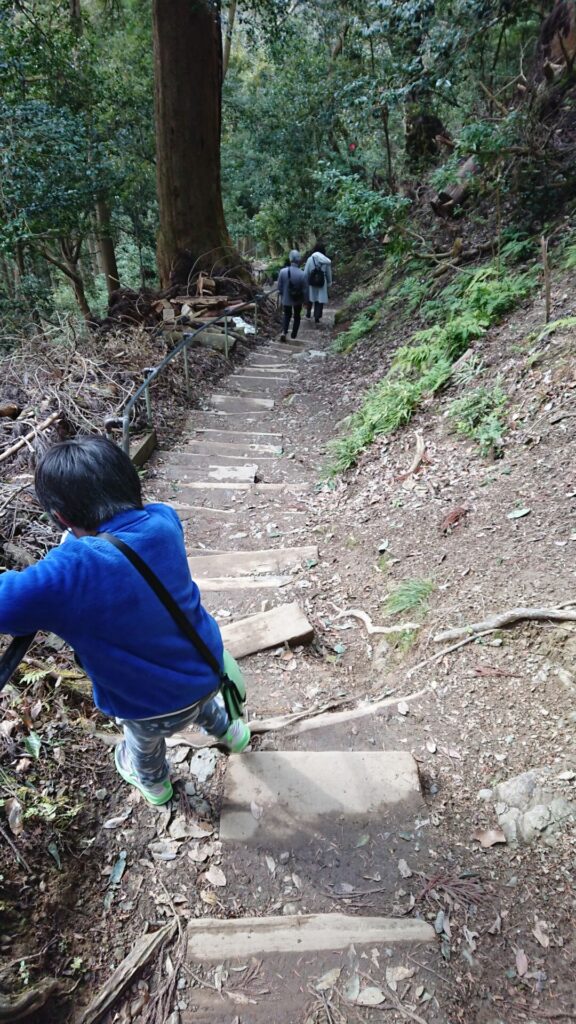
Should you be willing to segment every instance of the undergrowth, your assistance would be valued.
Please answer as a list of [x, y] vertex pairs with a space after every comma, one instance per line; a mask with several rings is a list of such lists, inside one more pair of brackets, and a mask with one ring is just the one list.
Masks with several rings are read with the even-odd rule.
[[[330, 444], [331, 460], [327, 473], [332, 476], [345, 471], [355, 463], [360, 453], [379, 435], [391, 433], [408, 422], [422, 400], [438, 391], [451, 377], [454, 364], [474, 340], [479, 339], [489, 327], [512, 309], [531, 292], [537, 282], [536, 269], [521, 273], [504, 272], [501, 259], [469, 272], [463, 271], [445, 288], [440, 296], [425, 303], [420, 310], [425, 321], [433, 321], [431, 326], [415, 333], [410, 344], [398, 349], [388, 373], [380, 382], [368, 391], [360, 408], [343, 422], [346, 433]], [[478, 438], [483, 450], [495, 449], [497, 423], [486, 424], [487, 433]]]
[[384, 609], [387, 614], [392, 615], [410, 611], [418, 610], [422, 612], [427, 609], [427, 602], [434, 588], [433, 580], [416, 578], [402, 581], [390, 594], [385, 604]]
[[382, 300], [378, 300], [366, 308], [351, 324], [349, 328], [338, 335], [332, 345], [332, 351], [340, 353], [346, 353], [351, 351], [360, 339], [366, 335], [375, 327], [379, 320], [383, 303]]
[[456, 432], [473, 439], [477, 442], [483, 455], [499, 456], [502, 450], [505, 425], [502, 415], [506, 402], [506, 395], [499, 385], [493, 388], [479, 387], [471, 391], [465, 396], [452, 402], [448, 409], [448, 417]]

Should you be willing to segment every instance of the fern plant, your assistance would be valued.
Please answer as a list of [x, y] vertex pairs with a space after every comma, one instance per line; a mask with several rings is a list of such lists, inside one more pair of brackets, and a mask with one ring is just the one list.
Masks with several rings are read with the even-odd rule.
[[448, 409], [448, 417], [456, 432], [473, 439], [479, 444], [482, 454], [486, 456], [490, 454], [497, 455], [501, 454], [505, 426], [502, 415], [507, 399], [500, 385], [491, 389], [479, 387], [460, 399], [455, 400]]

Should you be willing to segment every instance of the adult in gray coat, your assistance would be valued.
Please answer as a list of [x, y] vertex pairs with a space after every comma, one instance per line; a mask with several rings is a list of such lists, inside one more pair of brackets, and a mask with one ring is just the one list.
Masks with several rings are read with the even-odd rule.
[[332, 283], [332, 275], [331, 260], [326, 256], [323, 245], [318, 244], [307, 260], [304, 271], [308, 284], [308, 299], [306, 316], [310, 319], [313, 309], [315, 322], [319, 323], [322, 317], [323, 307], [328, 301], [328, 288]]
[[281, 269], [278, 278], [277, 286], [283, 311], [283, 325], [280, 340], [285, 342], [291, 319], [293, 318], [291, 338], [296, 339], [301, 320], [302, 307], [307, 298], [308, 288], [306, 276], [300, 268], [301, 258], [300, 253], [296, 250], [292, 250], [289, 255], [289, 266]]

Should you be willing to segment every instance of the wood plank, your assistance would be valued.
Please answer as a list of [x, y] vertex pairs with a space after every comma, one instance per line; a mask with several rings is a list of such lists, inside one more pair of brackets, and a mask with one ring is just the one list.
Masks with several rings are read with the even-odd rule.
[[188, 559], [188, 564], [193, 575], [201, 574], [203, 578], [214, 577], [234, 577], [262, 573], [280, 573], [289, 568], [297, 567], [309, 560], [318, 561], [318, 548], [314, 546], [268, 549], [257, 551], [216, 551], [210, 550], [194, 551]]
[[209, 404], [216, 408], [233, 413], [241, 413], [247, 411], [253, 411], [272, 410], [274, 407], [274, 400], [264, 397], [243, 397], [231, 394], [219, 394], [213, 393], [209, 399]]
[[297, 602], [280, 605], [268, 611], [255, 614], [221, 627], [224, 644], [234, 657], [239, 658], [285, 643], [300, 644], [311, 642], [315, 631]]

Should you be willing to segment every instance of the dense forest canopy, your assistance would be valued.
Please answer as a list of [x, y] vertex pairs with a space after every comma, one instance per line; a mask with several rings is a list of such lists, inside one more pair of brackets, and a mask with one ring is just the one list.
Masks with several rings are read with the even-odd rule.
[[[2, 155], [2, 189], [0, 195], [0, 312], [5, 330], [30, 319], [78, 308], [87, 319], [105, 313], [108, 294], [119, 286], [166, 285], [183, 251], [192, 267], [217, 245], [238, 263], [237, 248], [266, 258], [279, 256], [290, 244], [306, 245], [317, 232], [330, 235], [333, 246], [408, 244], [403, 224], [409, 210], [422, 206], [453, 218], [462, 193], [472, 191], [477, 219], [505, 203], [518, 230], [536, 231], [573, 196], [575, 5], [568, 1], [530, 5], [513, 0], [374, 0], [364, 3], [327, 0], [321, 5], [299, 0], [148, 2], [144, 0], [0, 0], [0, 151]], [[179, 101], [168, 108], [157, 105], [161, 79]], [[175, 80], [179, 50], [190, 55], [183, 79]], [[165, 240], [171, 203], [174, 222], [185, 227]], [[218, 138], [221, 130], [223, 222], [220, 204]], [[177, 176], [162, 193], [168, 166]], [[171, 29], [158, 49], [158, 26]], [[177, 206], [176, 195], [189, 201], [186, 214]], [[156, 21], [156, 57], [153, 42], [153, 15]], [[196, 230], [205, 212], [207, 224]]]

